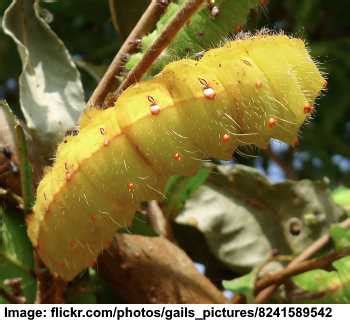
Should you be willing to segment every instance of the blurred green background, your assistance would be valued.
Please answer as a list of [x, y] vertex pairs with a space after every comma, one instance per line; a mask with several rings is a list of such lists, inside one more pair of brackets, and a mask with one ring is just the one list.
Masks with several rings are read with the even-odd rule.
[[[319, 107], [314, 120], [303, 129], [300, 139], [301, 143], [295, 150], [278, 142], [272, 144], [270, 154], [253, 150], [249, 152], [253, 157], [236, 156], [239, 162], [256, 166], [269, 175], [272, 180], [279, 181], [286, 177], [319, 179], [325, 176], [329, 177], [332, 185], [350, 185], [350, 100], [348, 79], [350, 75], [350, 20], [347, 14], [350, 8], [350, 1], [340, 0], [335, 3], [329, 1], [315, 0], [298, 1], [294, 0], [270, 0], [268, 6], [252, 13], [247, 28], [252, 30], [264, 27], [277, 31], [283, 30], [288, 34], [306, 38], [313, 56], [317, 59], [322, 70], [328, 75], [329, 85], [328, 93], [319, 100]], [[145, 0], [122, 1], [114, 0], [86, 0], [62, 1], [47, 0], [41, 2], [45, 10], [41, 13], [50, 23], [52, 28], [65, 43], [81, 70], [87, 99], [96, 85], [98, 78], [116, 53], [121, 44], [149, 1]], [[11, 106], [18, 108], [18, 90], [17, 81], [21, 68], [20, 62], [15, 45], [10, 38], [0, 32], [0, 98], [5, 98]], [[0, 18], [11, 1], [3, 0], [0, 4]], [[115, 9], [111, 16], [111, 3]], [[121, 3], [124, 8], [120, 10]]]

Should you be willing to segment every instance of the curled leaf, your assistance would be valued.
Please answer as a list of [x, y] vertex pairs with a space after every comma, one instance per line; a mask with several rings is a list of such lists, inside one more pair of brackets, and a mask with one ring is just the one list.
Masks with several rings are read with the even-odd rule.
[[21, 108], [28, 126], [46, 147], [51, 147], [65, 135], [66, 130], [74, 126], [84, 106], [83, 90], [79, 73], [63, 43], [40, 15], [39, 1], [33, 0], [14, 0], [5, 12], [3, 19], [3, 30], [16, 42], [22, 63], [22, 73], [19, 80]]
[[234, 270], [248, 270], [266, 260], [273, 249], [277, 249], [281, 254], [299, 253], [314, 240], [327, 232], [330, 225], [336, 222], [343, 213], [342, 209], [337, 206], [331, 201], [327, 187], [323, 182], [313, 182], [309, 180], [295, 181], [287, 181], [282, 183], [274, 184], [256, 170], [245, 166], [219, 166], [217, 171], [212, 173], [207, 182], [196, 191], [187, 202], [183, 211], [177, 218], [176, 222], [194, 226], [204, 234], [211, 250], [216, 257]]

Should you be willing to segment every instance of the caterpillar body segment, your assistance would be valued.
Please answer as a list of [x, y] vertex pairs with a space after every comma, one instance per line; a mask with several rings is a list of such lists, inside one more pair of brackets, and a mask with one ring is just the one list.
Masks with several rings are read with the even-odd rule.
[[263, 35], [227, 43], [224, 47], [208, 51], [200, 61], [183, 60], [169, 64], [159, 75], [152, 80], [141, 82], [129, 88], [120, 96], [115, 106], [103, 111], [87, 111], [81, 120], [79, 135], [67, 137], [58, 149], [54, 165], [47, 173], [39, 185], [33, 214], [28, 221], [28, 232], [41, 257], [50, 270], [66, 280], [71, 280], [83, 269], [92, 264], [101, 250], [106, 247], [118, 229], [129, 224], [140, 202], [163, 197], [162, 192], [167, 179], [171, 175], [193, 175], [203, 160], [211, 157], [229, 160], [237, 146], [252, 144], [264, 148], [270, 139], [275, 138], [292, 144], [297, 137], [299, 128], [310, 114], [310, 109], [323, 86], [325, 81], [307, 52], [302, 41], [281, 35]]

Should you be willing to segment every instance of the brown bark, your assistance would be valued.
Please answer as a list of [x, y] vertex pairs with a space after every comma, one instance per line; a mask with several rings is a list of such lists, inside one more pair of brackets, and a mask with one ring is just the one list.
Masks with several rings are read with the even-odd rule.
[[87, 105], [90, 106], [101, 107], [104, 103], [107, 94], [117, 86], [116, 77], [122, 70], [125, 56], [129, 55], [137, 50], [141, 38], [153, 29], [157, 22], [164, 12], [171, 1], [157, 0], [152, 0], [150, 4], [132, 31], [114, 58], [105, 74], [93, 93]]
[[111, 247], [100, 256], [98, 260], [97, 267], [102, 276], [109, 282], [117, 295], [129, 303], [228, 303], [221, 292], [203, 275], [199, 273], [188, 256], [178, 247], [163, 237], [146, 237], [137, 235], [117, 234]]

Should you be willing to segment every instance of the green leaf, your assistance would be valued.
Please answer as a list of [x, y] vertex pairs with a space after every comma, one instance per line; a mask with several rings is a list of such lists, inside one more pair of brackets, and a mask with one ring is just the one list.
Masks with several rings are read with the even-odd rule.
[[343, 213], [342, 209], [335, 205], [330, 198], [327, 186], [322, 182], [313, 182], [308, 180], [294, 181], [273, 184], [256, 170], [248, 167], [238, 165], [236, 166], [220, 166], [211, 175], [205, 184], [195, 191], [186, 203], [183, 211], [176, 219], [176, 223], [191, 225], [195, 227], [205, 235], [208, 244], [213, 254], [234, 271], [248, 271], [266, 260], [272, 249], [277, 249], [281, 254], [299, 253], [316, 239], [328, 232], [330, 225], [336, 222]]
[[185, 203], [189, 198], [193, 192], [197, 190], [207, 179], [210, 173], [210, 169], [205, 167], [201, 167], [195, 175], [190, 177], [176, 176], [171, 177], [168, 181], [165, 190], [164, 213], [169, 217], [175, 217], [183, 208]]
[[85, 274], [80, 277], [73, 280], [67, 287], [65, 291], [66, 296], [65, 297], [67, 303], [82, 304], [97, 304], [96, 291], [96, 279], [95, 277], [96, 273], [93, 269], [89, 268], [85, 273]]
[[94, 268], [89, 268], [85, 273], [76, 278], [66, 287], [65, 292], [65, 298], [67, 303], [82, 304], [94, 304], [98, 303], [102, 304], [113, 303], [123, 303], [122, 299], [118, 298], [115, 293], [111, 287], [110, 283], [107, 283], [99, 274], [98, 266], [96, 271]]
[[11, 4], [6, 11], [3, 18], [3, 29], [16, 43], [22, 62], [22, 73], [19, 80], [21, 108], [28, 126], [46, 147], [51, 147], [64, 136], [66, 130], [74, 126], [84, 106], [84, 96], [79, 73], [62, 42], [40, 15], [39, 1], [29, 0], [13, 0]]
[[22, 278], [22, 284], [23, 294], [26, 298], [28, 303], [33, 303], [35, 298], [36, 290], [36, 282], [33, 273], [33, 254], [31, 244], [27, 237], [25, 224], [23, 218], [23, 214], [12, 210], [5, 210], [0, 208], [0, 222], [1, 226], [0, 235], [0, 287], [4, 287], [3, 283], [5, 279], [18, 278]]
[[[343, 258], [332, 263], [334, 270], [330, 271], [319, 269], [313, 270], [299, 275], [293, 278], [293, 282], [306, 293], [299, 297], [297, 295], [296, 299], [298, 302], [317, 303], [349, 303], [350, 299], [350, 255]], [[330, 234], [337, 250], [339, 250], [350, 246], [350, 229], [342, 227], [338, 225], [333, 225], [330, 229]]]
[[350, 246], [350, 232], [349, 228], [345, 228], [340, 226], [332, 226], [330, 230], [330, 234], [333, 241], [335, 245], [336, 249], [341, 249]]
[[335, 270], [331, 271], [327, 271], [319, 269], [313, 270], [299, 275], [293, 278], [293, 282], [301, 289], [305, 292], [305, 293], [295, 297], [293, 301], [300, 303], [349, 303], [350, 299], [350, 255], [332, 263]]
[[332, 192], [332, 197], [334, 201], [335, 202], [341, 206], [350, 214], [350, 189], [345, 187], [339, 187]]
[[25, 213], [28, 213], [31, 209], [34, 203], [33, 179], [32, 178], [32, 168], [29, 160], [27, 144], [25, 136], [23, 129], [19, 123], [15, 126], [16, 136], [16, 142], [18, 154], [19, 163], [21, 178], [21, 187]]
[[254, 303], [254, 288], [256, 276], [256, 274], [253, 270], [251, 273], [242, 276], [229, 281], [223, 280], [223, 286], [224, 288], [233, 292], [236, 294], [243, 295], [246, 297], [248, 303]]
[[152, 226], [150, 225], [146, 216], [141, 213], [137, 212], [135, 215], [131, 226], [127, 228], [121, 229], [120, 232], [125, 233], [137, 234], [140, 235], [153, 237], [154, 236], [158, 236], [158, 235], [154, 230]]

